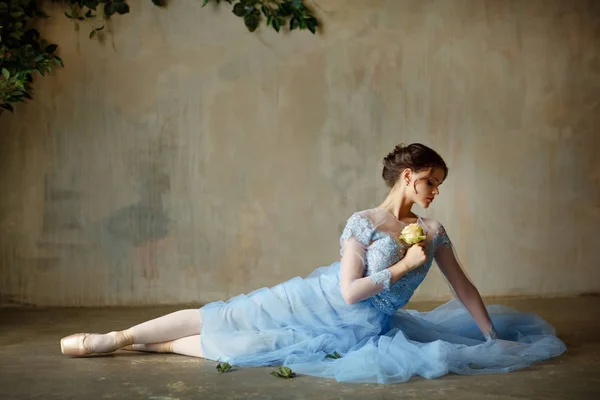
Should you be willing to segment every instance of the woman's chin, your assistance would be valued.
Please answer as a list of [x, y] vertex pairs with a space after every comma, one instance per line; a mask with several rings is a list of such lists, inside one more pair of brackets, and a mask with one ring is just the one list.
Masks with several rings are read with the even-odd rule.
[[424, 200], [419, 202], [419, 205], [424, 208], [426, 209], [431, 205], [432, 201], [428, 199], [426, 199]]

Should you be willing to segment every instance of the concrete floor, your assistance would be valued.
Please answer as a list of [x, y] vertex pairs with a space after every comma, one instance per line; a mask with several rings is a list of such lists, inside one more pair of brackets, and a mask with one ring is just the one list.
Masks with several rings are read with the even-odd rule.
[[[586, 297], [574, 299], [533, 300], [497, 300], [492, 302], [509, 305], [524, 311], [536, 312], [556, 326], [559, 335], [569, 347], [563, 356], [534, 366], [528, 369], [507, 374], [479, 376], [448, 375], [435, 380], [415, 378], [406, 383], [393, 385], [359, 384], [340, 384], [330, 380], [301, 376], [291, 380], [278, 379], [268, 374], [273, 368], [258, 368], [238, 369], [226, 374], [217, 374], [214, 362], [175, 355], [118, 352], [112, 355], [83, 358], [70, 358], [61, 355], [58, 343], [62, 336], [76, 332], [103, 332], [124, 328], [181, 308], [28, 309], [0, 308], [0, 399], [152, 399], [156, 400], [193, 399], [340, 399], [449, 399], [506, 400], [528, 399], [553, 400], [600, 399], [600, 297]], [[428, 310], [436, 304], [411, 304], [409, 308]]]

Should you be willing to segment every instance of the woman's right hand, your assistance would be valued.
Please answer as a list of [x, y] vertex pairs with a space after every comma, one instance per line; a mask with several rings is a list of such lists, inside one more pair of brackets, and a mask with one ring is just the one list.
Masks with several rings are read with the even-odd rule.
[[424, 242], [420, 242], [411, 246], [407, 251], [404, 257], [400, 262], [404, 264], [405, 268], [409, 271], [414, 269], [422, 265], [426, 260], [427, 256], [424, 249]]

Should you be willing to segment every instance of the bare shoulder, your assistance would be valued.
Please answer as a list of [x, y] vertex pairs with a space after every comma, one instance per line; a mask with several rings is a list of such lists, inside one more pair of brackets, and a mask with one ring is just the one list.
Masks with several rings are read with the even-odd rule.
[[433, 245], [436, 250], [442, 245], [445, 247], [450, 248], [452, 245], [450, 240], [448, 236], [442, 223], [437, 220], [426, 218], [421, 218], [427, 230], [427, 235], [433, 243]]
[[436, 233], [441, 231], [444, 229], [442, 223], [437, 220], [428, 218], [420, 217], [420, 219], [427, 228], [428, 230]]

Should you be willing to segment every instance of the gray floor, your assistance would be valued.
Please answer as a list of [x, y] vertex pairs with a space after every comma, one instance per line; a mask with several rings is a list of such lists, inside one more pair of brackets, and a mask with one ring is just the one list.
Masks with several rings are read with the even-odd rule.
[[[269, 374], [272, 368], [238, 369], [226, 374], [217, 374], [214, 362], [174, 355], [149, 354], [120, 351], [112, 355], [83, 358], [70, 358], [61, 355], [58, 342], [62, 336], [76, 332], [102, 332], [124, 328], [178, 309], [174, 308], [36, 309], [0, 308], [0, 399], [204, 399], [414, 399], [488, 399], [492, 400], [543, 399], [600, 399], [600, 297], [587, 297], [574, 299], [536, 300], [498, 300], [492, 302], [510, 305], [524, 311], [535, 311], [556, 326], [560, 337], [565, 341], [569, 349], [562, 357], [519, 371], [501, 375], [471, 376], [450, 375], [434, 380], [415, 378], [406, 383], [393, 385], [359, 384], [340, 384], [330, 380], [301, 376], [291, 380], [278, 379]], [[436, 304], [417, 303], [408, 308], [428, 310]]]

